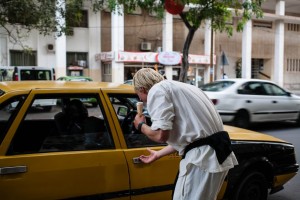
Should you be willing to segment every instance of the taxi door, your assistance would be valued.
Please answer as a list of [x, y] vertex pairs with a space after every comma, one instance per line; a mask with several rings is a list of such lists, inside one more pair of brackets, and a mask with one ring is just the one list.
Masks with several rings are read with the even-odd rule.
[[[111, 136], [114, 145], [109, 148], [97, 149], [81, 149], [79, 144], [76, 148], [69, 150], [69, 145], [74, 145], [74, 142], [68, 143], [69, 136], [56, 136], [48, 135], [47, 138], [53, 139], [48, 147], [40, 146], [40, 140], [44, 134], [51, 130], [55, 125], [53, 122], [53, 115], [61, 109], [60, 105], [54, 106], [50, 112], [44, 112], [32, 111], [31, 106], [35, 100], [45, 98], [50, 99], [54, 98], [52, 95], [58, 96], [62, 94], [66, 97], [70, 94], [74, 98], [80, 99], [81, 91], [75, 94], [71, 92], [54, 90], [42, 91], [37, 90], [31, 92], [27, 97], [23, 94], [16, 94], [10, 97], [1, 97], [0, 108], [0, 124], [1, 122], [0, 133], [4, 137], [0, 139], [0, 189], [1, 199], [5, 200], [28, 199], [62, 199], [79, 197], [93, 199], [93, 198], [104, 199], [129, 199], [129, 177], [126, 159], [118, 141], [115, 130], [108, 130]], [[110, 114], [105, 106], [100, 105], [96, 108], [92, 108], [94, 112], [101, 107], [103, 116], [106, 120], [108, 129], [113, 128], [111, 124]], [[97, 98], [100, 103], [102, 98], [99, 94], [99, 90], [88, 90], [88, 94], [94, 94], [93, 98]], [[8, 104], [17, 104], [12, 112], [8, 110]], [[55, 137], [60, 139], [60, 145], [53, 146]], [[6, 123], [9, 126], [3, 128]]]
[[[143, 154], [146, 155], [148, 154], [147, 148], [158, 150], [164, 147], [167, 144], [158, 144], [148, 139], [145, 135], [136, 132], [132, 133], [129, 129], [124, 127], [124, 120], [129, 116], [122, 116], [122, 113], [118, 113], [122, 108], [127, 107], [128, 111], [127, 113], [133, 117], [135, 116], [134, 111], [134, 105], [138, 100], [136, 95], [132, 94], [125, 94], [129, 91], [107, 91], [103, 90], [108, 106], [112, 115], [122, 148], [127, 161], [130, 179], [130, 191], [132, 200], [144, 200], [163, 199], [165, 200], [172, 199], [172, 190], [181, 157], [176, 153], [166, 156], [150, 164], [144, 164], [139, 161], [138, 157]], [[132, 127], [131, 121], [129, 119], [128, 123], [129, 127]]]

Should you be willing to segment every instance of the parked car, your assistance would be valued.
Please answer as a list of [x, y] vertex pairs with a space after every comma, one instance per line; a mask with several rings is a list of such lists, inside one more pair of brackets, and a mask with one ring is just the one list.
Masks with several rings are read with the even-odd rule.
[[[45, 67], [31, 66], [0, 66], [0, 81], [29, 81], [35, 80], [33, 81], [50, 80], [55, 80], [55, 72], [54, 68]], [[42, 99], [44, 100], [37, 100], [32, 104], [36, 107], [33, 109], [40, 109], [46, 111], [50, 111], [54, 105], [58, 102], [52, 100], [46, 99]], [[11, 107], [8, 109], [15, 109], [14, 104], [11, 104]]]
[[[111, 83], [46, 81], [37, 83], [29, 80], [26, 84], [19, 82], [0, 82], [0, 187], [1, 199], [9, 200], [22, 199], [146, 199], [171, 199], [173, 185], [181, 157], [176, 153], [164, 157], [151, 164], [142, 164], [138, 158], [141, 154], [147, 154], [147, 148], [160, 149], [167, 145], [151, 141], [146, 136], [135, 130], [132, 122], [136, 113], [136, 103], [139, 99], [131, 85]], [[284, 184], [295, 176], [299, 167], [297, 163], [293, 144], [271, 136], [231, 126], [225, 126], [230, 135], [233, 150], [240, 164], [230, 170], [217, 199], [253, 199], [266, 200], [269, 190], [272, 194], [282, 189]], [[47, 99], [60, 100], [61, 104], [56, 105], [48, 114], [30, 111], [34, 101], [41, 99]], [[79, 100], [84, 98], [94, 98], [98, 101], [96, 107], [87, 107]], [[14, 103], [16, 108], [9, 112], [5, 109]], [[147, 123], [151, 125], [151, 120], [147, 116]]]
[[93, 81], [93, 79], [89, 77], [83, 76], [63, 76], [61, 77], [60, 77], [56, 80], [61, 81], [80, 81], [78, 82], [87, 81]]
[[[89, 77], [85, 76], [62, 76], [57, 79], [57, 81], [65, 81], [82, 82], [88, 82], [93, 81], [93, 79]], [[93, 107], [97, 106], [97, 100], [94, 98], [81, 98], [81, 101], [85, 103], [84, 104], [93, 106]]]
[[133, 85], [133, 79], [129, 79], [129, 80], [124, 81], [124, 84]]
[[300, 97], [280, 87], [271, 81], [254, 79], [226, 79], [222, 80], [218, 80], [204, 85], [200, 88], [205, 92], [215, 105], [224, 122], [232, 122], [236, 126], [244, 128], [248, 128], [254, 122], [284, 121], [295, 121], [300, 127]]
[[37, 80], [35, 81], [44, 80], [55, 80], [55, 69], [51, 67], [31, 66], [0, 66], [0, 81], [20, 81]]

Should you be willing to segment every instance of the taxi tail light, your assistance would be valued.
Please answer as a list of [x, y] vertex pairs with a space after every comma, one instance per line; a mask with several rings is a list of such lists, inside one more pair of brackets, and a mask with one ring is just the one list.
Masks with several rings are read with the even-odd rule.
[[212, 103], [215, 105], [219, 104], [218, 103], [218, 99], [211, 99]]

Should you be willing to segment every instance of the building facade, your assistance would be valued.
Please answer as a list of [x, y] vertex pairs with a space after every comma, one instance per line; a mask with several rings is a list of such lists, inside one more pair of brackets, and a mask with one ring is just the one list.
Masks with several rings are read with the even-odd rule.
[[[55, 67], [57, 77], [65, 75], [82, 75], [89, 76], [95, 81], [122, 82], [128, 79], [139, 69], [143, 67], [153, 67], [170, 79], [178, 80], [181, 67], [180, 60], [174, 63], [167, 59], [176, 60], [181, 53], [188, 30], [178, 16], [165, 13], [164, 19], [157, 19], [155, 14], [138, 9], [133, 14], [120, 15], [105, 11], [94, 13], [86, 3], [84, 10], [85, 20], [80, 27], [74, 27], [73, 33], [56, 39], [54, 34], [49, 36], [42, 36], [36, 31], [32, 31], [22, 43], [31, 48], [32, 52], [29, 56], [22, 51], [22, 47], [11, 42], [7, 36], [3, 35], [4, 31], [0, 29], [0, 66], [30, 65]], [[228, 37], [226, 33], [211, 32], [209, 21], [205, 21], [196, 32], [189, 51], [189, 61], [188, 82], [198, 86], [216, 79], [222, 79], [224, 72], [230, 78], [240, 77], [247, 78], [255, 78], [272, 80], [287, 89], [293, 90], [300, 89], [300, 4], [295, 0], [284, 1], [278, 0], [270, 0], [263, 4], [264, 15], [263, 19], [253, 19], [246, 24], [243, 32], [234, 32], [232, 37]], [[213, 64], [211, 64], [211, 37], [213, 42]], [[234, 17], [228, 23], [236, 24], [238, 19]]]

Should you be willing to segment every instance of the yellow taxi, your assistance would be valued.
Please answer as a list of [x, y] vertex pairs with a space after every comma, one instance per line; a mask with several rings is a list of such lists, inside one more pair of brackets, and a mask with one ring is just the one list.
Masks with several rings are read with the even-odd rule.
[[[165, 145], [153, 142], [136, 130], [132, 124], [133, 119], [136, 113], [136, 104], [138, 98], [134, 91], [132, 86], [123, 84], [90, 82], [28, 81], [24, 82], [0, 82], [0, 194], [2, 200], [31, 199], [99, 199], [164, 200], [171, 199], [172, 190], [180, 159], [179, 154], [171, 154], [151, 164], [142, 164], [137, 157], [143, 154], [148, 154], [146, 148], [160, 149]], [[284, 184], [295, 176], [299, 167], [296, 161], [294, 146], [290, 143], [274, 137], [243, 129], [226, 126], [232, 141], [232, 147], [240, 164], [230, 171], [219, 194], [218, 199], [244, 200], [253, 197], [260, 200], [267, 199], [268, 192], [273, 193], [282, 189]], [[41, 110], [37, 103], [44, 100], [57, 102], [50, 111]], [[98, 101], [95, 107], [87, 106], [81, 99], [94, 98]], [[148, 123], [152, 122], [148, 116]]]

